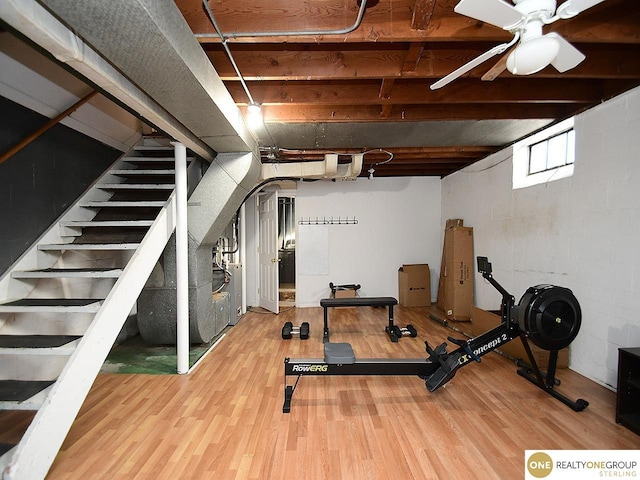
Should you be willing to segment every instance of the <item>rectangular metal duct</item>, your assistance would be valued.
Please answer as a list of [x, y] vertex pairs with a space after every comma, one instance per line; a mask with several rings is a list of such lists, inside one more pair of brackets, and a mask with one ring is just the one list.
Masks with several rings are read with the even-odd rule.
[[217, 152], [254, 152], [257, 158], [257, 144], [251, 133], [245, 125], [238, 108], [191, 31], [183, 16], [172, 0], [39, 0], [47, 9], [153, 99], [161, 105], [181, 123]]

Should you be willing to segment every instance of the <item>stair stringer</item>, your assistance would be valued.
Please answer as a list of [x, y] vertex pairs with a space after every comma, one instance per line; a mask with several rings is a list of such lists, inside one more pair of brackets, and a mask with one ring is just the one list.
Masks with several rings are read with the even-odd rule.
[[45, 477], [56, 456], [109, 352], [157, 261], [160, 257], [175, 228], [176, 218], [175, 191], [173, 192], [156, 218], [109, 294], [54, 385], [43, 405], [39, 410], [15, 450], [10, 461], [3, 474], [3, 480], [33, 480]]

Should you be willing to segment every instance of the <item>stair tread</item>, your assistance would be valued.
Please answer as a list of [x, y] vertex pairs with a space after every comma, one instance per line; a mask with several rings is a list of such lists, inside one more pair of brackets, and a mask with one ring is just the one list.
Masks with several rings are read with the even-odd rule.
[[61, 222], [61, 226], [66, 227], [121, 227], [128, 226], [147, 227], [153, 225], [153, 220], [104, 220], [100, 221], [67, 221]]
[[[175, 162], [175, 156], [160, 156], [156, 157], [148, 156], [127, 156], [122, 158], [123, 161], [129, 163], [143, 163], [166, 162]], [[187, 156], [186, 161], [191, 161], [195, 158], [192, 156]]]
[[105, 250], [134, 250], [138, 248], [140, 244], [138, 243], [67, 243], [65, 244], [42, 244], [38, 245], [38, 250]]
[[172, 184], [150, 183], [149, 184], [143, 183], [135, 183], [137, 184], [129, 183], [110, 183], [106, 184], [99, 184], [95, 186], [100, 189], [121, 190], [155, 190], [162, 189], [160, 190], [174, 189], [176, 184]]
[[12, 274], [12, 278], [24, 279], [33, 278], [31, 279], [52, 278], [118, 278], [122, 272], [122, 268], [112, 268], [96, 269], [92, 268], [83, 269], [79, 268], [59, 269], [50, 268], [50, 269], [35, 270], [13, 271]]
[[17, 445], [14, 444], [4, 443], [0, 443], [0, 457], [11, 450], [13, 448]]
[[5, 313], [88, 313], [97, 313], [102, 306], [104, 300], [100, 299], [80, 299], [58, 298], [43, 299], [39, 298], [28, 298], [0, 304], [0, 312]]
[[0, 303], [0, 307], [13, 306], [35, 306], [39, 307], [56, 306], [88, 306], [102, 301], [102, 299], [88, 299], [66, 298], [23, 298], [25, 299], [16, 300], [4, 303]]
[[108, 207], [157, 207], [161, 208], [165, 205], [166, 201], [111, 201], [108, 200], [104, 201], [91, 201], [79, 204], [83, 207], [97, 207], [101, 208]]
[[137, 145], [132, 148], [136, 151], [173, 151], [174, 147], [170, 145]]
[[9, 380], [0, 380], [0, 402], [23, 402], [29, 399], [54, 383], [56, 382], [54, 380], [42, 381]]
[[80, 338], [82, 336], [62, 335], [0, 335], [0, 348], [26, 348], [30, 349], [35, 348], [53, 348], [60, 347]]
[[129, 176], [148, 175], [152, 176], [155, 175], [175, 175], [175, 169], [115, 169], [109, 171], [110, 174], [115, 175]]
[[123, 158], [123, 161], [129, 163], [170, 163], [168, 162], [174, 163], [176, 159], [172, 156], [161, 157], [143, 156], [129, 156]]

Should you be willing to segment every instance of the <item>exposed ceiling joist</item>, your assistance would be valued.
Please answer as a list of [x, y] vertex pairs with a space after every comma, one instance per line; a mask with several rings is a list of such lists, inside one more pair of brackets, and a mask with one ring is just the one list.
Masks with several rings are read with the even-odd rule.
[[[258, 133], [262, 146], [282, 149], [355, 150], [378, 147], [394, 152], [393, 161], [376, 167], [376, 176], [415, 175], [447, 175], [544, 126], [573, 115], [640, 84], [640, 3], [636, 0], [606, 0], [570, 19], [555, 22], [544, 29], [559, 33], [587, 56], [584, 62], [562, 74], [550, 66], [526, 78], [512, 75], [504, 69], [505, 54], [477, 67], [444, 88], [432, 92], [429, 86], [470, 60], [512, 37], [507, 31], [453, 12], [458, 0], [369, 0], [359, 28], [342, 35], [310, 35], [303, 32], [341, 28], [354, 23], [360, 7], [356, 0], [271, 0], [268, 5], [250, 0], [208, 2], [233, 49], [235, 61], [254, 98], [262, 105], [266, 128]], [[202, 6], [201, 0], [174, 0], [238, 106], [244, 113], [248, 100]], [[449, 151], [444, 162], [441, 154], [427, 155], [420, 148], [444, 149], [464, 146], [468, 151]], [[261, 36], [234, 37], [233, 32], [261, 32]], [[267, 29], [272, 32], [295, 31], [297, 35], [265, 35]], [[365, 156], [365, 164], [375, 158], [373, 153]], [[281, 158], [291, 162], [289, 154], [283, 153]], [[485, 149], [473, 150], [474, 145]]]

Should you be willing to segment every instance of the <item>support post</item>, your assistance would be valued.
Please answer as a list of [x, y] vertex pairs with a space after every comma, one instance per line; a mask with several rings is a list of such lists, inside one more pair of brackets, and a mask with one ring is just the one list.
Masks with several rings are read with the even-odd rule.
[[239, 252], [242, 275], [241, 282], [241, 312], [243, 316], [246, 312], [247, 298], [246, 260], [246, 239], [247, 235], [245, 202], [243, 202], [240, 208], [240, 224], [239, 228], [240, 236], [240, 254]]
[[176, 306], [177, 338], [177, 374], [186, 374], [189, 370], [189, 297], [188, 274], [188, 241], [187, 218], [187, 184], [186, 161], [186, 147], [180, 142], [174, 142], [175, 168], [176, 214], [176, 288], [177, 302]]

